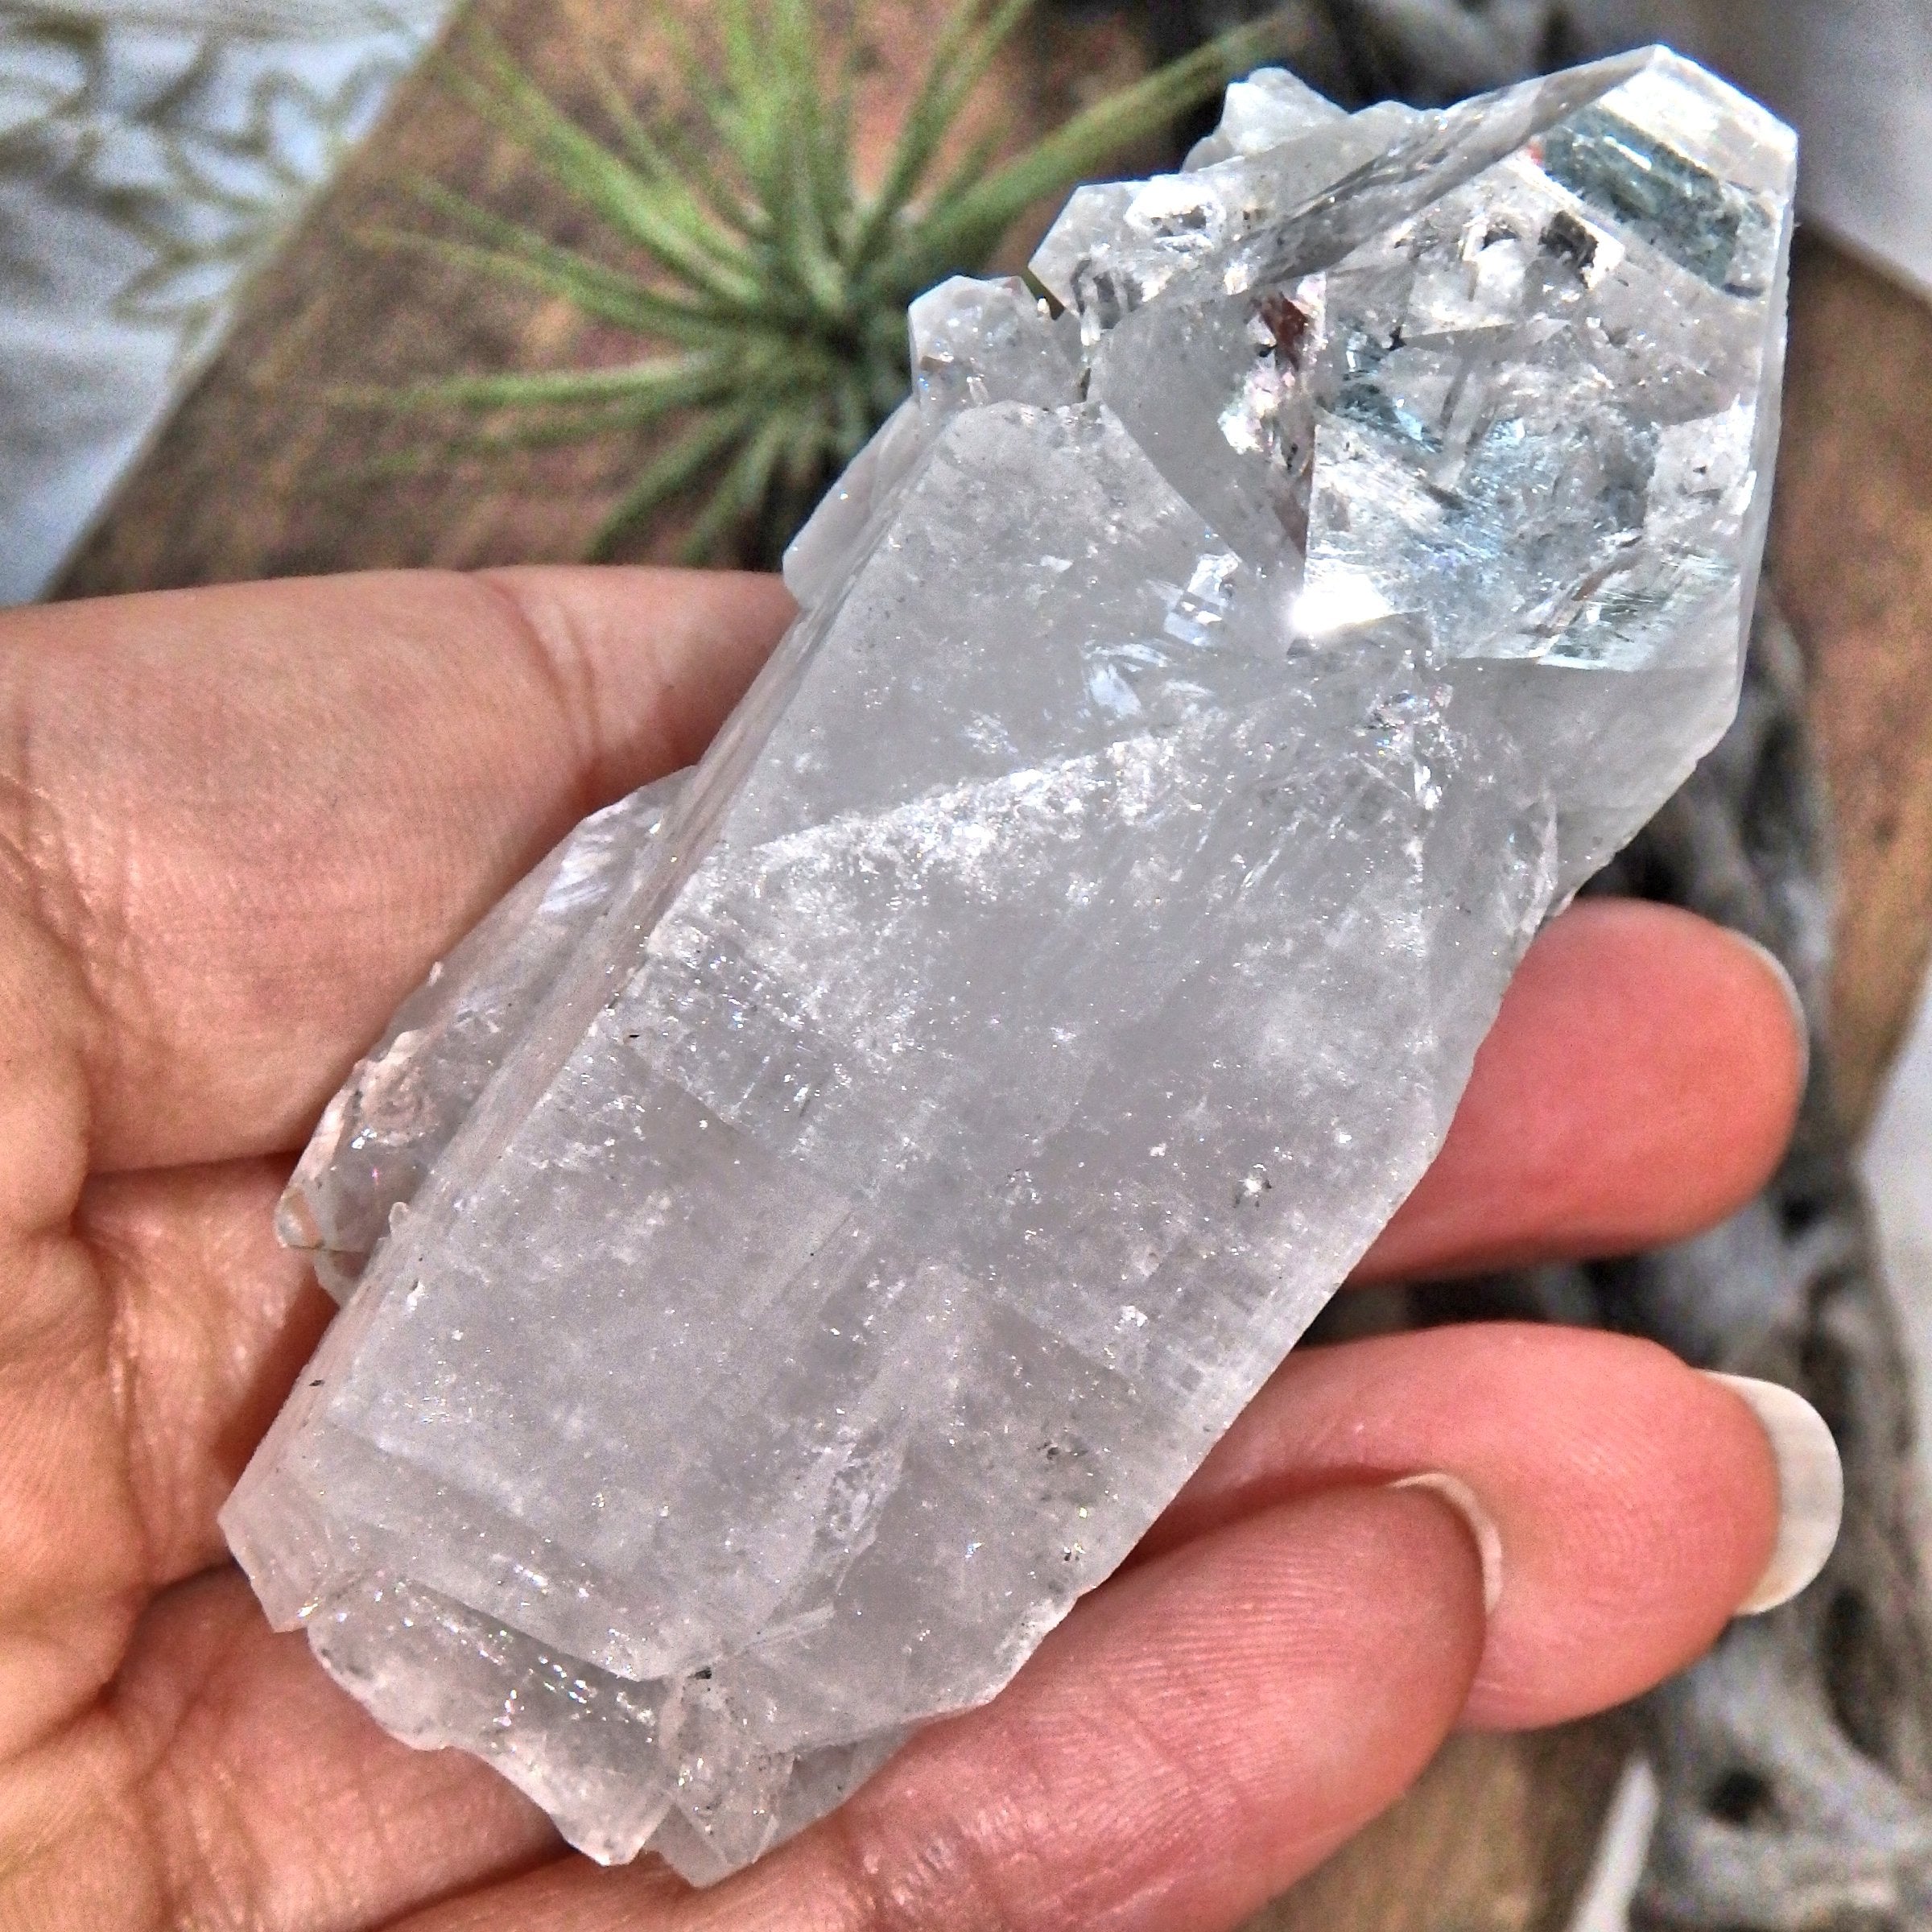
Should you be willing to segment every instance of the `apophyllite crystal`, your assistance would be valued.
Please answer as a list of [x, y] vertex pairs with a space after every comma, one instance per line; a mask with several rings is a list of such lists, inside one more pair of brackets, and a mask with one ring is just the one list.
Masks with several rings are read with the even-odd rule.
[[283, 1228], [350, 1298], [228, 1505], [225, 1529], [267, 1609], [395, 1733], [483, 1754], [601, 1860], [652, 1846], [700, 1879], [735, 1868], [832, 1805], [922, 1720], [993, 1695], [1080, 1595], [1112, 1571], [1346, 1274], [1435, 1154], [1512, 970], [1540, 921], [1664, 800], [1729, 719], [1762, 543], [1775, 433], [1794, 148], [1786, 129], [1695, 66], [1651, 52], [1430, 114], [1385, 106], [1347, 118], [1279, 72], [1231, 89], [1223, 124], [1179, 175], [1080, 191], [1034, 260], [1049, 304], [1014, 281], [946, 283], [911, 313], [915, 393], [860, 457], [787, 559], [803, 614], [703, 764], [587, 824], [445, 964], [335, 1103], [284, 1203]]

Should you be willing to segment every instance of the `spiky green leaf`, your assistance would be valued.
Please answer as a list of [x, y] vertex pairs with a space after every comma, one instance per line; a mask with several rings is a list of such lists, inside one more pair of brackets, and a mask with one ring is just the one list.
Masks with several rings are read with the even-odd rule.
[[861, 201], [851, 176], [857, 25], [839, 60], [822, 44], [815, 0], [716, 0], [702, 50], [668, 23], [683, 97], [704, 118], [716, 152], [707, 153], [675, 124], [646, 125], [607, 72], [592, 68], [609, 140], [573, 121], [493, 39], [473, 35], [452, 77], [463, 95], [527, 151], [643, 265], [630, 274], [438, 188], [427, 198], [466, 237], [388, 236], [386, 245], [421, 246], [679, 349], [616, 369], [460, 376], [416, 384], [388, 396], [390, 407], [518, 419], [452, 440], [452, 453], [505, 454], [578, 437], [639, 432], [677, 413], [688, 421], [623, 494], [597, 534], [592, 554], [609, 555], [629, 532], [681, 497], [697, 502], [687, 548], [708, 553], [749, 520], [766, 530], [768, 555], [905, 394], [908, 375], [903, 308], [919, 290], [947, 273], [979, 271], [1022, 213], [1069, 188], [1206, 97], [1285, 33], [1278, 20], [1226, 37], [1080, 114], [1023, 154], [996, 166], [1001, 137], [982, 134], [933, 181], [995, 59], [1027, 14], [1032, 0], [962, 0], [942, 33], [875, 195]]
[[854, 246], [854, 262], [862, 271], [873, 260], [900, 214], [917, 192], [963, 110], [1001, 47], [1030, 10], [1034, 0], [998, 0], [989, 13], [985, 0], [964, 0], [943, 32], [918, 93], [908, 113], [885, 176], [861, 223]]
[[691, 564], [702, 563], [712, 555], [737, 526], [749, 521], [761, 507], [786, 449], [799, 429], [795, 421], [785, 412], [776, 412], [747, 439], [710, 495], [704, 508], [679, 547], [680, 560]]
[[696, 424], [654, 460], [609, 512], [592, 539], [587, 554], [592, 560], [608, 560], [618, 541], [651, 514], [691, 488], [731, 446], [741, 440], [760, 412], [762, 402], [746, 401], [720, 409]]
[[720, 304], [749, 312], [759, 295], [755, 268], [735, 238], [700, 213], [687, 193], [668, 193], [557, 106], [495, 43], [483, 36], [473, 53], [475, 69], [457, 68], [454, 83], [477, 107], [528, 149], [563, 188], [611, 223], [621, 235], [652, 258], [664, 271]]
[[716, 401], [737, 391], [745, 378], [745, 365], [737, 357], [710, 354], [660, 358], [613, 367], [457, 377], [427, 381], [386, 391], [361, 392], [365, 402], [381, 398], [396, 408], [477, 411], [595, 407], [599, 412], [630, 423], [643, 422], [669, 411]]
[[1164, 126], [1224, 88], [1230, 78], [1247, 70], [1291, 30], [1279, 15], [1230, 32], [1092, 106], [908, 229], [880, 279], [887, 284], [916, 290], [958, 263], [982, 262], [1023, 211], [1044, 198], [1062, 195], [1153, 126]]
[[424, 182], [417, 191], [426, 204], [478, 238], [470, 244], [406, 229], [380, 229], [365, 231], [365, 238], [379, 246], [423, 251], [478, 269], [491, 277], [565, 299], [587, 315], [630, 330], [687, 345], [721, 345], [760, 332], [764, 324], [662, 291], [503, 217], [433, 182]]

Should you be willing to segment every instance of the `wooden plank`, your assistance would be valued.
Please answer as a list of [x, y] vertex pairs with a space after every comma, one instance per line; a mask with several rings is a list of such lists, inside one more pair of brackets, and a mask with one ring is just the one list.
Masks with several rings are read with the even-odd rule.
[[1630, 1748], [1629, 1732], [1620, 1721], [1607, 1720], [1521, 1736], [1463, 1736], [1451, 1739], [1404, 1800], [1246, 1926], [1245, 1932], [1565, 1932], [1590, 1872], [1604, 1818]]
[[1814, 239], [1797, 255], [1784, 448], [1773, 539], [1774, 577], [1810, 662], [1812, 716], [1836, 815], [1841, 869], [1831, 1055], [1847, 1120], [1865, 1123], [1907, 1027], [1932, 954], [1932, 308], [1842, 252]]

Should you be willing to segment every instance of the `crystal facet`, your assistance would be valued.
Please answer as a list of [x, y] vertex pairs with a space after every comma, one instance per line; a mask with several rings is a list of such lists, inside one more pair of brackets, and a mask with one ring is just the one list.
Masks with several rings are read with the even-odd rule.
[[266, 1607], [397, 1734], [485, 1756], [602, 1860], [653, 1847], [700, 1880], [728, 1872], [835, 1804], [922, 1720], [992, 1696], [1081, 1594], [1114, 1569], [1344, 1278], [1433, 1158], [1514, 965], [1541, 922], [1674, 790], [1734, 708], [1776, 441], [1794, 151], [1784, 127], [1691, 64], [1653, 51], [1430, 114], [1389, 106], [1345, 118], [1283, 74], [1243, 82], [1182, 174], [1078, 192], [1034, 264], [1063, 313], [1013, 282], [947, 282], [911, 311], [914, 390], [800, 535], [786, 561], [801, 617], [704, 762], [582, 827], [452, 955], [333, 1103], [285, 1199], [281, 1227], [348, 1300], [223, 1518]]

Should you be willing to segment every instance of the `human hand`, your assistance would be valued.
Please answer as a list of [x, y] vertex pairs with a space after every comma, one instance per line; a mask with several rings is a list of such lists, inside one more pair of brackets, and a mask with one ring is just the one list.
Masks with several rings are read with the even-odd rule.
[[[1472, 1326], [1293, 1356], [1121, 1574], [1086, 1600], [991, 1706], [931, 1726], [839, 1812], [723, 1886], [693, 1894], [653, 1860], [607, 1872], [563, 1850], [542, 1816], [477, 1760], [400, 1745], [320, 1672], [300, 1636], [272, 1634], [221, 1546], [215, 1513], [332, 1311], [270, 1229], [273, 1203], [320, 1105], [429, 964], [578, 815], [699, 753], [789, 615], [771, 580], [642, 571], [535, 570], [334, 579], [70, 605], [0, 618], [0, 1924], [118, 1932], [170, 1926], [547, 1931], [1114, 1926], [1167, 1932], [1225, 1926], [1307, 1870], [1402, 1790], [1451, 1727], [1545, 1724], [1629, 1697], [1696, 1655], [1776, 1566], [1785, 1585], [1823, 1552], [1781, 1542], [1775, 1458], [1745, 1401], [1646, 1344], [1596, 1332]], [[1749, 947], [1681, 912], [1604, 902], [1571, 910], [1538, 939], [1509, 997], [1440, 1159], [1364, 1265], [1374, 1278], [1653, 1245], [1708, 1224], [1754, 1191], [1780, 1153], [1802, 1082], [1802, 1046], [1781, 981]], [[1389, 1484], [1428, 1471], [1456, 1477], [1494, 1530], [1490, 1594], [1471, 1526], [1439, 1492]]]

